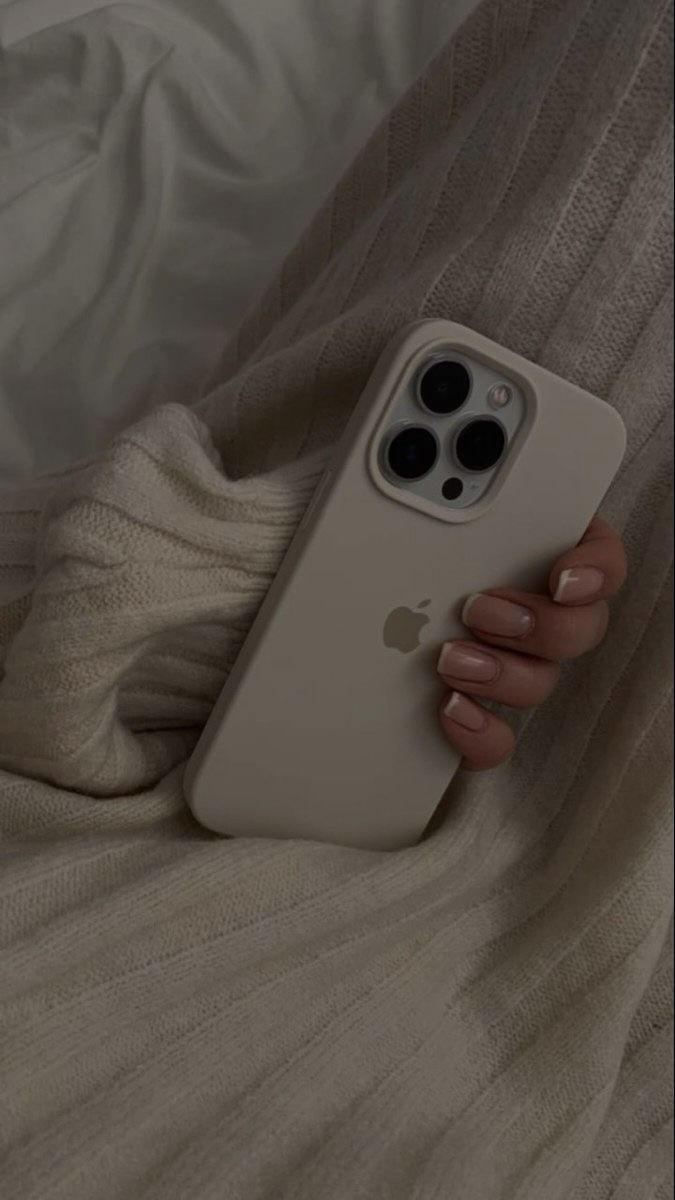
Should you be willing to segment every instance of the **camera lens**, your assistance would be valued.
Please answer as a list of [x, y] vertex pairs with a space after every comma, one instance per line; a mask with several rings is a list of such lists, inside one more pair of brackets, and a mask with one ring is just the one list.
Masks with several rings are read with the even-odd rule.
[[461, 363], [451, 360], [440, 360], [433, 363], [425, 369], [419, 380], [418, 391], [419, 397], [425, 408], [436, 414], [442, 415], [454, 412], [466, 401], [471, 388], [471, 379], [468, 371]]
[[436, 438], [428, 429], [418, 426], [409, 426], [404, 428], [393, 437], [387, 449], [387, 463], [392, 473], [401, 479], [412, 480], [421, 478], [429, 472], [435, 464], [438, 453], [438, 444]]
[[506, 436], [500, 424], [493, 419], [483, 418], [471, 421], [460, 431], [455, 443], [455, 456], [460, 465], [469, 471], [480, 472], [494, 467], [503, 454], [506, 443]]

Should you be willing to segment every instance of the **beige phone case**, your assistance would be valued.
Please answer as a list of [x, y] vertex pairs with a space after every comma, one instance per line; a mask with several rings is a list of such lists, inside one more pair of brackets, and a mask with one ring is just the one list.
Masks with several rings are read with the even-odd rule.
[[[185, 787], [194, 816], [206, 827], [226, 835], [315, 839], [366, 848], [394, 849], [415, 843], [422, 836], [458, 765], [438, 725], [437, 711], [444, 691], [434, 669], [441, 642], [463, 633], [458, 614], [467, 595], [493, 586], [544, 587], [553, 559], [580, 539], [622, 460], [626, 436], [619, 416], [607, 404], [467, 329], [445, 321], [425, 321], [405, 329], [385, 351], [349, 423], [332, 466], [320, 484], [189, 764]], [[447, 511], [442, 519], [425, 499], [409, 495], [377, 475], [378, 432], [393, 395], [427, 355], [451, 349], [490, 364], [521, 385], [528, 415], [491, 490], [474, 508]], [[393, 619], [419, 629], [420, 647], [407, 653], [385, 643], [384, 624], [394, 609], [410, 610]]]

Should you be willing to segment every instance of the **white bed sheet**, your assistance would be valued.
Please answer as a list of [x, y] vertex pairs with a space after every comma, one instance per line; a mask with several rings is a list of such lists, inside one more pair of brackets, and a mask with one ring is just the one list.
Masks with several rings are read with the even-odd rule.
[[188, 400], [201, 388], [232, 331], [361, 143], [477, 0], [177, 0], [107, 3], [102, 0], [0, 0], [0, 486], [8, 487], [91, 454], [132, 417], [161, 400]]

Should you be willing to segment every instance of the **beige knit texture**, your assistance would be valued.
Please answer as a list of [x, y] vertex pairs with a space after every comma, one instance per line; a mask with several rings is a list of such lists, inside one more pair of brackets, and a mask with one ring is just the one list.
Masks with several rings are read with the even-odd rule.
[[[488, 0], [378, 133], [325, 208], [222, 364], [217, 387], [192, 410], [164, 407], [119, 439], [99, 461], [4, 505], [0, 514], [0, 820], [3, 833], [0, 895], [2, 1064], [0, 1194], [7, 1200], [661, 1200], [671, 1197], [671, 1093], [670, 540], [672, 13], [662, 0]], [[632, 572], [601, 650], [567, 669], [555, 697], [525, 722], [514, 761], [492, 774], [459, 778], [432, 835], [416, 849], [390, 856], [309, 844], [219, 840], [198, 829], [180, 794], [183, 766], [267, 587], [325, 459], [389, 334], [420, 313], [461, 321], [609, 399], [628, 426], [628, 456], [604, 510], [625, 537]]]

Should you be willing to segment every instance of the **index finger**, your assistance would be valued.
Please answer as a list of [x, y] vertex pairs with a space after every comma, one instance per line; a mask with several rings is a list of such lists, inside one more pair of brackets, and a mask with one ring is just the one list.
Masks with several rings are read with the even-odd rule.
[[603, 518], [594, 517], [579, 544], [558, 559], [551, 572], [549, 579], [549, 587], [554, 602], [564, 605], [578, 605], [612, 597], [625, 582], [627, 571], [626, 555], [621, 538]]

